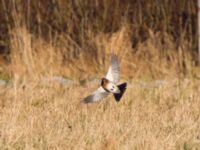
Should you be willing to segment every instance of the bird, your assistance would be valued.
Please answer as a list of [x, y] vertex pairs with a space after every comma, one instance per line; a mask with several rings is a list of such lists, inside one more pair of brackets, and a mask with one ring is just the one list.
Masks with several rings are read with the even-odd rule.
[[111, 63], [110, 65], [107, 73], [106, 76], [101, 79], [101, 86], [95, 91], [90, 95], [84, 98], [83, 101], [85, 103], [91, 103], [100, 101], [107, 97], [111, 92], [113, 94], [116, 101], [117, 102], [119, 102], [123, 95], [126, 90], [127, 86], [127, 83], [125, 82], [119, 85], [117, 85], [119, 81], [120, 77], [120, 70], [119, 61], [117, 55], [113, 54], [111, 56]]

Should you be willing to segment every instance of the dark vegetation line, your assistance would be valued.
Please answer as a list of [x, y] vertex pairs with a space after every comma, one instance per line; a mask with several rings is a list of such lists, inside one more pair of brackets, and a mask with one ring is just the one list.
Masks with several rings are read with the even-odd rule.
[[177, 46], [181, 45], [182, 39], [187, 39], [191, 46], [190, 52], [197, 52], [197, 13], [196, 2], [192, 0], [147, 0], [132, 0], [118, 1], [110, 0], [106, 1], [98, 0], [84, 0], [86, 1], [79, 0], [75, 1], [69, 0], [62, 0], [58, 1], [52, 0], [47, 1], [43, 0], [37, 0], [33, 1], [29, 0], [25, 1], [20, 0], [16, 1], [10, 0], [1, 0], [0, 5], [0, 18], [1, 22], [0, 31], [0, 55], [9, 55], [9, 28], [14, 28], [16, 22], [13, 15], [14, 11], [20, 14], [21, 20], [19, 20], [19, 24], [25, 23], [28, 30], [35, 36], [39, 36], [48, 41], [52, 37], [57, 34], [66, 34], [72, 39], [81, 47], [85, 46], [90, 49], [94, 48], [88, 41], [82, 39], [87, 39], [87, 34], [88, 30], [92, 30], [94, 32], [112, 33], [116, 31], [126, 22], [130, 25], [132, 32], [132, 46], [136, 47], [138, 43], [144, 41], [149, 37], [148, 30], [150, 29], [156, 32], [163, 32], [163, 39], [165, 33], [170, 34], [174, 39]]

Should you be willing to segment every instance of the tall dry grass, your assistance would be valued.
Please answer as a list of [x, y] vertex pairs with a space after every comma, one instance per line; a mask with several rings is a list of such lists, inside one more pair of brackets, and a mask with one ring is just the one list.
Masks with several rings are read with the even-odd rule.
[[197, 74], [193, 69], [197, 63], [197, 46], [196, 9], [194, 1], [168, 1], [166, 0], [162, 2], [149, 0], [148, 2], [144, 1], [134, 1], [115, 2], [111, 0], [107, 1], [101, 1], [97, 0], [93, 1], [52, 1], [17, 1], [9, 0], [8, 2], [2, 0], [0, 5], [3, 24], [1, 28], [5, 34], [2, 34], [4, 46], [7, 52], [5, 58], [9, 64], [18, 64], [22, 67], [3, 67], [4, 71], [17, 73], [16, 69], [21, 70], [22, 74], [32, 74], [37, 72], [40, 74], [60, 74], [77, 78], [88, 78], [91, 73], [98, 74], [99, 70], [103, 71], [109, 59], [109, 54], [114, 52], [118, 54], [124, 67], [123, 74], [129, 78], [140, 78], [145, 74], [147, 78], [159, 78], [179, 76], [191, 75]]
[[[194, 1], [182, 0], [165, 0], [161, 2], [157, 0], [139, 1], [115, 1], [111, 0], [105, 1], [95, 0], [57, 1], [53, 0], [45, 1], [0, 0], [0, 18], [2, 22], [0, 38], [1, 60], [0, 74], [7, 75], [12, 83], [0, 88], [0, 149], [124, 149], [200, 149], [199, 106], [199, 72], [196, 60], [197, 37], [196, 26], [196, 9]], [[75, 82], [71, 85], [64, 86], [52, 81], [47, 82], [41, 79], [61, 75], [74, 80], [83, 81], [104, 76], [110, 62], [110, 53], [115, 53], [119, 56], [121, 69], [121, 78], [130, 83], [128, 88], [121, 102], [117, 104], [111, 96], [99, 103], [88, 105], [80, 103], [82, 99], [98, 87], [98, 83], [88, 84], [83, 84]], [[170, 78], [174, 81], [166, 80], [166, 83], [156, 87], [152, 86], [135, 86], [134, 80], [145, 81]]]

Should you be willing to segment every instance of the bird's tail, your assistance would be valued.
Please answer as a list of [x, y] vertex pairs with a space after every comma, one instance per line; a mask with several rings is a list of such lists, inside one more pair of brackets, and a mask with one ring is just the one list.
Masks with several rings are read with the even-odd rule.
[[127, 85], [127, 83], [123, 83], [119, 85], [118, 86], [118, 87], [120, 91], [120, 93], [114, 93], [115, 100], [118, 102], [119, 102], [126, 89]]

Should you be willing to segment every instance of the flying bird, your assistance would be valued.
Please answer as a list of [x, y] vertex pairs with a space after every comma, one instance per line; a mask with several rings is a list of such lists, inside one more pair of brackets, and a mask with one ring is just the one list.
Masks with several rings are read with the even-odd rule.
[[101, 86], [95, 91], [90, 95], [83, 99], [84, 103], [90, 103], [100, 101], [102, 100], [110, 94], [108, 93], [112, 93], [113, 94], [116, 101], [119, 102], [126, 89], [127, 85], [127, 83], [123, 83], [119, 85], [117, 85], [118, 81], [119, 83], [120, 73], [119, 61], [117, 56], [113, 54], [111, 58], [111, 63], [110, 65], [107, 73], [106, 76], [101, 79]]

